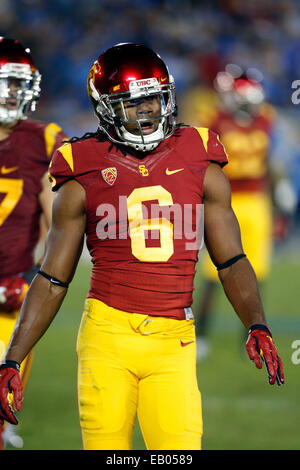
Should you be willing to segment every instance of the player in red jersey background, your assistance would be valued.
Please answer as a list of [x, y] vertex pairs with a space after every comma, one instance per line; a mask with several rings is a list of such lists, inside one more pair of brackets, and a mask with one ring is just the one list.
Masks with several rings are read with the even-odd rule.
[[[21, 305], [29, 285], [37, 270], [37, 266], [41, 261], [35, 258], [35, 249], [39, 241], [43, 243], [51, 218], [52, 196], [47, 176], [48, 165], [53, 152], [66, 137], [59, 126], [54, 123], [44, 124], [27, 119], [29, 112], [34, 111], [40, 92], [40, 75], [33, 62], [30, 52], [14, 39], [0, 38], [0, 45], [0, 357], [1, 359], [7, 346], [18, 316]], [[4, 441], [21, 446], [23, 440], [14, 434], [12, 425], [6, 427], [3, 436]], [[27, 381], [31, 366], [32, 352], [30, 351], [20, 367], [24, 387]]]
[[[244, 70], [236, 64], [228, 64], [223, 71], [219, 72], [214, 81], [214, 90], [196, 89], [187, 93], [184, 97], [184, 119], [189, 118], [194, 125], [208, 126], [219, 135], [220, 140], [226, 149], [229, 162], [224, 170], [229, 180], [232, 194], [232, 206], [239, 221], [243, 246], [256, 274], [261, 292], [270, 273], [273, 241], [273, 228], [276, 220], [287, 221], [293, 210], [293, 203], [288, 207], [289, 197], [281, 198], [274, 197], [278, 183], [283, 181], [284, 173], [276, 167], [272, 153], [276, 136], [276, 109], [266, 102], [259, 71], [255, 69]], [[202, 272], [205, 282], [196, 321], [197, 349], [198, 360], [206, 357], [210, 350], [210, 337], [212, 316], [219, 282], [218, 276], [206, 250], [202, 262]], [[285, 178], [285, 184], [289, 183]]]
[[7, 399], [8, 391], [14, 392], [14, 410], [21, 410], [22, 395], [19, 364], [47, 329], [62, 303], [77, 266], [85, 236], [94, 267], [77, 340], [78, 369], [78, 403], [84, 449], [131, 449], [132, 434], [137, 414], [147, 449], [200, 449], [202, 433], [202, 404], [196, 376], [196, 348], [192, 305], [193, 283], [201, 236], [198, 225], [204, 210], [204, 234], [206, 243], [227, 295], [249, 334], [246, 346], [250, 358], [261, 369], [263, 359], [267, 365], [269, 384], [284, 383], [282, 365], [268, 328], [258, 292], [255, 274], [243, 251], [238, 224], [230, 204], [230, 186], [222, 168], [227, 164], [227, 156], [216, 134], [208, 129], [177, 125], [174, 81], [162, 59], [153, 51], [145, 46], [125, 43], [114, 46], [100, 55], [91, 68], [88, 78], [88, 92], [99, 121], [99, 130], [66, 143], [55, 152], [50, 165], [50, 179], [56, 195], [53, 206], [53, 218], [47, 241], [44, 261], [28, 292], [3, 363], [0, 367], [0, 419], [16, 423], [16, 416]]

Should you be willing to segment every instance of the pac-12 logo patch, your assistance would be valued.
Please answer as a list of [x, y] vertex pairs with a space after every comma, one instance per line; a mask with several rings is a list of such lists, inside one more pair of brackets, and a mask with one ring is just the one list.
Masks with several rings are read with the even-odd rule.
[[117, 169], [114, 167], [111, 167], [101, 170], [101, 174], [105, 182], [109, 184], [109, 185], [113, 185], [115, 183], [117, 176]]

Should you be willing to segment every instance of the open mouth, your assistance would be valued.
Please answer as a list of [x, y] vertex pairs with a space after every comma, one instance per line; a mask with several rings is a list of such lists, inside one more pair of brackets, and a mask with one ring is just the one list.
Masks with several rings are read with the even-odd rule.
[[156, 127], [154, 122], [152, 121], [145, 121], [140, 124], [141, 125], [142, 133], [145, 135], [147, 135], [153, 132], [154, 132]]

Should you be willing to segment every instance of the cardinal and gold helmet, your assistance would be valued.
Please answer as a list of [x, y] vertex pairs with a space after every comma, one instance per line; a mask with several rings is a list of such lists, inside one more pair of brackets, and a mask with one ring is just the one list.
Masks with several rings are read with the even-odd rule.
[[234, 114], [237, 113], [252, 116], [258, 112], [265, 99], [265, 95], [263, 87], [261, 83], [263, 78], [262, 73], [258, 70], [253, 68], [245, 69], [236, 64], [228, 64], [225, 68], [225, 70], [218, 73], [215, 79], [214, 84], [215, 88], [228, 111]]
[[[176, 110], [174, 81], [161, 57], [148, 47], [142, 45], [130, 43], [120, 43], [102, 53], [91, 67], [88, 77], [88, 93], [99, 121], [100, 129], [105, 132], [110, 140], [116, 143], [129, 145], [138, 150], [149, 151], [155, 148], [159, 143], [172, 135], [175, 129], [176, 123], [175, 116]], [[138, 107], [151, 102], [156, 102], [157, 113], [152, 110], [137, 112], [134, 117], [129, 111], [131, 107]]]

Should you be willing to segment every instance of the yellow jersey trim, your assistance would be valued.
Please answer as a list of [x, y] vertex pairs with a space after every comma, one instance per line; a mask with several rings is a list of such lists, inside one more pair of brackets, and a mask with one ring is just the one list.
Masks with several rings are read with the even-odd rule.
[[72, 145], [68, 143], [63, 144], [58, 150], [61, 154], [68, 164], [73, 173], [74, 170], [74, 164], [72, 150]]
[[204, 147], [207, 153], [207, 148], [209, 136], [209, 128], [199, 127], [194, 128], [197, 130], [202, 140]]
[[52, 164], [52, 160], [51, 160], [49, 165], [48, 176], [49, 181], [51, 184], [51, 186], [52, 188], [56, 186], [56, 179], [51, 175], [50, 171]]

